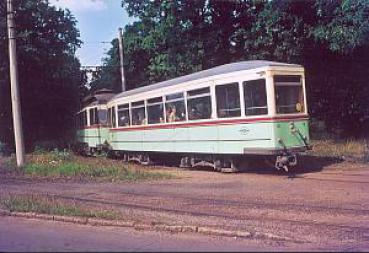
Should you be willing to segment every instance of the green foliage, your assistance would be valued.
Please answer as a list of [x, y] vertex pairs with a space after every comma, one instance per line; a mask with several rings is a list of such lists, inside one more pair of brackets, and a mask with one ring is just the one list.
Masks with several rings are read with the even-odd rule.
[[319, 19], [317, 24], [313, 29], [313, 35], [316, 40], [326, 42], [328, 45], [330, 50], [346, 53], [350, 53], [358, 47], [367, 44], [369, 37], [369, 2], [366, 0], [338, 0], [330, 1], [318, 0], [316, 3], [316, 8]]
[[[66, 134], [73, 126], [73, 114], [78, 108], [79, 95], [83, 90], [83, 80], [78, 59], [75, 56], [75, 50], [80, 46], [79, 33], [76, 27], [76, 20], [70, 12], [50, 6], [47, 0], [34, 1], [30, 0], [21, 1], [15, 1], [17, 36], [17, 53], [21, 102], [22, 108], [23, 124], [26, 142], [26, 146], [30, 149], [36, 140], [64, 139]], [[0, 95], [0, 135], [2, 140], [8, 143], [13, 143], [12, 124], [8, 70], [8, 58], [6, 38], [0, 40]], [[6, 34], [6, 25], [5, 12], [0, 12], [0, 34]]]

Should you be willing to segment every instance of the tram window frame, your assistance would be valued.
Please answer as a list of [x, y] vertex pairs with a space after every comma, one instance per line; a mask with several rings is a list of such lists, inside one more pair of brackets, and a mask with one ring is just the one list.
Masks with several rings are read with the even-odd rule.
[[[138, 101], [134, 102], [131, 103], [131, 124], [133, 126], [146, 125], [147, 123], [147, 119], [145, 102], [143, 99], [142, 101]], [[140, 119], [140, 116], [138, 116], [138, 120], [136, 122], [136, 114], [140, 112], [141, 110], [141, 113], [143, 108], [143, 119]], [[142, 113], [141, 114], [142, 116]], [[136, 124], [137, 123], [139, 124]]]
[[[118, 127], [121, 126], [126, 127], [131, 125], [130, 114], [130, 110], [129, 103], [125, 103], [127, 104], [122, 104], [117, 106], [118, 120]], [[123, 116], [125, 120], [123, 121], [122, 122], [122, 118]], [[128, 118], [128, 122], [127, 120]]]
[[[305, 100], [303, 84], [301, 75], [273, 75], [273, 79], [275, 87], [275, 95], [276, 113], [279, 114], [305, 113]], [[296, 98], [298, 99], [294, 99], [296, 103], [291, 103], [291, 99]], [[283, 93], [282, 98], [284, 99], [280, 99], [280, 94]], [[286, 104], [287, 101], [291, 104]]]
[[[268, 111], [267, 92], [266, 79], [262, 78], [261, 79], [257, 79], [244, 81], [242, 82], [244, 97], [245, 116], [250, 116], [267, 115]], [[246, 89], [251, 86], [253, 90]], [[250, 90], [251, 92], [251, 98], [250, 100], [248, 99], [250, 95]], [[259, 87], [255, 86], [258, 85]], [[254, 88], [257, 87], [257, 89]], [[261, 91], [262, 88], [262, 93]], [[250, 103], [251, 100], [251, 105]], [[250, 105], [252, 106], [247, 106]]]
[[[203, 87], [205, 88], [201, 88], [187, 91], [187, 103], [188, 119], [191, 120], [198, 120], [211, 119], [212, 117], [212, 101], [211, 96], [210, 87]], [[202, 105], [208, 104], [207, 108], [208, 112], [206, 112], [204, 111], [206, 110], [199, 109], [198, 105]], [[198, 102], [202, 100], [201, 104]], [[196, 112], [197, 116], [194, 116]], [[206, 113], [205, 115], [204, 112]]]
[[164, 119], [164, 106], [163, 97], [157, 97], [153, 98], [147, 99], [146, 105], [147, 119], [147, 124], [151, 125], [154, 124], [161, 124], [165, 122]]
[[173, 93], [165, 96], [165, 106], [166, 122], [169, 123], [186, 121], [186, 104], [184, 94], [183, 92], [179, 92], [177, 93]]
[[[233, 82], [231, 83], [216, 85], [215, 88], [215, 92], [217, 108], [217, 117], [220, 118], [225, 118], [240, 117], [241, 115], [241, 111], [240, 90], [239, 83], [237, 82]], [[229, 89], [233, 89], [233, 91], [229, 91]], [[235, 94], [230, 93], [235, 91]]]

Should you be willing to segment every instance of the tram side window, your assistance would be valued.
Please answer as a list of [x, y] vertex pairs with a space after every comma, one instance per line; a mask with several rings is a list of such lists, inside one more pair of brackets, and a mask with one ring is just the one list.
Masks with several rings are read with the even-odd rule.
[[268, 114], [267, 102], [266, 87], [266, 83], [265, 79], [257, 79], [259, 80], [255, 80], [247, 81], [243, 82], [244, 93], [245, 105], [245, 114], [248, 115], [263, 115]]
[[177, 122], [186, 120], [186, 112], [185, 107], [184, 94], [182, 93], [174, 93], [176, 94], [167, 95], [166, 98], [165, 109], [166, 107], [166, 122], [170, 123], [171, 122]]
[[138, 102], [134, 102], [131, 104], [132, 112], [131, 110], [132, 118], [132, 125], [145, 125], [147, 121], [146, 118], [145, 112], [145, 108], [144, 101], [140, 101]]
[[148, 124], [153, 124], [164, 123], [164, 117], [163, 112], [164, 108], [163, 103], [163, 99], [162, 97], [158, 97], [156, 98], [148, 99], [147, 102], [147, 108], [148, 120]]
[[217, 112], [217, 114], [219, 118], [231, 117], [236, 117], [241, 116], [240, 99], [239, 89], [239, 85], [236, 81], [236, 83], [233, 83], [221, 85], [216, 86], [215, 90], [216, 90]]
[[129, 104], [124, 104], [122, 105], [118, 105], [118, 126], [129, 126], [130, 124], [130, 117]]
[[210, 89], [208, 86], [207, 88], [203, 88], [195, 90], [189, 91], [187, 93], [187, 98], [188, 116], [190, 120], [203, 119], [207, 119], [211, 118], [211, 104]]
[[99, 124], [98, 123], [98, 121], [97, 108], [92, 108], [89, 110], [90, 124], [91, 125]]

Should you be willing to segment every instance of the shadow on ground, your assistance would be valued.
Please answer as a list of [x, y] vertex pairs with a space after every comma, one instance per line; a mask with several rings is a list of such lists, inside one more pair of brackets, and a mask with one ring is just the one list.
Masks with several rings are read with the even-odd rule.
[[[265, 174], [280, 175], [284, 176], [295, 177], [301, 174], [319, 172], [324, 170], [328, 166], [333, 164], [340, 163], [344, 161], [342, 158], [336, 157], [326, 157], [307, 155], [302, 155], [298, 157], [298, 164], [295, 166], [290, 168], [289, 172], [282, 170], [277, 170], [274, 166], [274, 158], [265, 159], [263, 158], [246, 158], [241, 161], [239, 168], [239, 173], [246, 173]], [[212, 167], [203, 167], [198, 166], [193, 168], [187, 168], [184, 170], [199, 171], [214, 171]]]
[[247, 173], [268, 174], [281, 175], [291, 177], [297, 177], [302, 174], [309, 173], [313, 173], [322, 171], [328, 166], [334, 164], [343, 162], [344, 160], [338, 157], [325, 157], [309, 155], [299, 155], [298, 158], [298, 162], [296, 166], [290, 168], [288, 172], [282, 170], [277, 170], [274, 166], [274, 159], [268, 158], [270, 159], [254, 159], [250, 162], [248, 166], [244, 167], [241, 167], [241, 173]]
[[[345, 160], [339, 157], [316, 156], [307, 154], [303, 154], [298, 156], [298, 162], [296, 166], [290, 168], [289, 172], [282, 170], [277, 170], [274, 166], [275, 161], [275, 157], [253, 156], [243, 158], [240, 162], [239, 167], [239, 173], [244, 173], [267, 174], [295, 177], [302, 174], [309, 173], [319, 172], [323, 170], [328, 166], [333, 164], [340, 163]], [[181, 160], [176, 157], [168, 156], [164, 156], [158, 158], [154, 160], [154, 166], [162, 166], [172, 168], [177, 168]], [[192, 168], [182, 168], [183, 170], [194, 171], [205, 171], [212, 172], [215, 170], [209, 166], [197, 166]], [[120, 158], [112, 158], [118, 160]], [[129, 162], [132, 163], [137, 163], [135, 162]]]

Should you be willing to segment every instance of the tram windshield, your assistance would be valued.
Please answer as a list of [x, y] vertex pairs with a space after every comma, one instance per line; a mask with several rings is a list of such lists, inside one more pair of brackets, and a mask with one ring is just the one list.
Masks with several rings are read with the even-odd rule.
[[107, 124], [107, 110], [105, 109], [99, 109], [98, 112], [97, 116], [98, 116], [99, 125], [100, 124]]
[[304, 96], [302, 83], [301, 76], [293, 75], [289, 76], [281, 75], [276, 75], [274, 77], [276, 100], [276, 107], [277, 113], [281, 114], [296, 113], [305, 113], [304, 102]]

